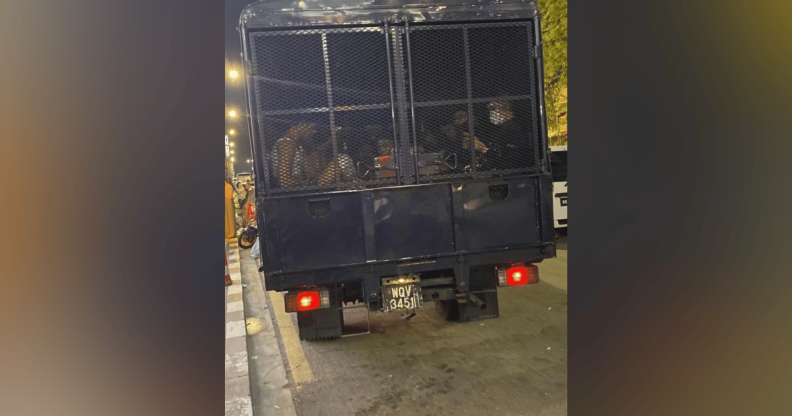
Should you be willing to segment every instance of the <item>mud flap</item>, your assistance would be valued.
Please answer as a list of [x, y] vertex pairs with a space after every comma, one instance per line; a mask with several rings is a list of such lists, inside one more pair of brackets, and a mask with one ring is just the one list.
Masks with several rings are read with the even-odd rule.
[[331, 307], [309, 311], [297, 312], [297, 317], [300, 340], [310, 340], [333, 339], [339, 338], [342, 334], [343, 322], [343, 312], [340, 306], [340, 301], [335, 290], [330, 290], [330, 301]]
[[342, 310], [337, 307], [330, 307], [332, 308], [320, 309], [312, 311], [297, 312], [299, 335], [301, 340], [309, 340], [332, 339], [338, 338], [342, 335], [343, 321], [343, 317]]

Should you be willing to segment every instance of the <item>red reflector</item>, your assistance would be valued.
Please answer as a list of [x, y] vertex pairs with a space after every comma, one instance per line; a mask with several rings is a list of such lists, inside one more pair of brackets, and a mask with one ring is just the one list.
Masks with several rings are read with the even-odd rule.
[[511, 286], [512, 285], [522, 285], [531, 282], [535, 281], [538, 276], [538, 269], [534, 264], [529, 267], [523, 267], [521, 266], [509, 268], [507, 271], [507, 284]]
[[303, 311], [317, 309], [320, 307], [320, 301], [319, 292], [309, 291], [307, 292], [302, 292], [297, 295], [297, 307], [298, 311]]

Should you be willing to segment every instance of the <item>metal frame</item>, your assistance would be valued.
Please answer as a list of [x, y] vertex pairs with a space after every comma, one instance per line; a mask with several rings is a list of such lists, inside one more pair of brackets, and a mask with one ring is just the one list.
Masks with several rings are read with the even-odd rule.
[[397, 167], [397, 184], [402, 185], [402, 177], [401, 173], [403, 169], [401, 156], [397, 149], [399, 149], [396, 121], [396, 117], [394, 97], [393, 76], [393, 70], [391, 54], [390, 40], [390, 29], [388, 21], [382, 23], [385, 37], [388, 69], [389, 91], [390, 100], [394, 148], [394, 158], [396, 159]]
[[[257, 55], [247, 50], [257, 37], [315, 35], [321, 36], [327, 98], [327, 107], [260, 111], [255, 122], [251, 120], [251, 131], [258, 140], [254, 140], [254, 148], [264, 146], [268, 139], [260, 133], [260, 125], [269, 116], [303, 114], [328, 113], [333, 155], [333, 160], [338, 160], [338, 147], [335, 120], [335, 112], [362, 110], [391, 109], [391, 124], [397, 173], [395, 178], [363, 179], [359, 182], [345, 183], [339, 181], [339, 172], [335, 171], [335, 182], [328, 185], [312, 185], [272, 188], [267, 153], [262, 147], [256, 153], [262, 165], [263, 191], [270, 196], [357, 190], [375, 187], [478, 178], [538, 173], [547, 166], [546, 145], [546, 112], [540, 98], [537, 109], [536, 97], [542, 98], [543, 88], [540, 33], [537, 35], [539, 25], [534, 23], [532, 19], [522, 19], [497, 22], [443, 24], [411, 24], [408, 19], [397, 22], [381, 21], [381, 24], [339, 28], [283, 28], [251, 31], [247, 40], [242, 35], [245, 54], [250, 57], [249, 83], [254, 83], [261, 75], [255, 73], [258, 63]], [[534, 119], [531, 124], [531, 132], [537, 142], [538, 151], [528, 168], [488, 171], [477, 171], [473, 163], [470, 172], [464, 172], [422, 176], [418, 168], [416, 108], [467, 104], [469, 114], [473, 114], [475, 104], [505, 99], [529, 101], [532, 114], [539, 114], [539, 123]], [[534, 39], [529, 45], [536, 59], [536, 66], [532, 68], [537, 80], [532, 83], [533, 94], [496, 97], [474, 98], [471, 71], [471, 61], [468, 29], [490, 28], [494, 27], [524, 27], [529, 40]], [[386, 48], [388, 71], [389, 103], [334, 107], [333, 99], [327, 36], [334, 33], [367, 33], [383, 33]], [[465, 75], [467, 97], [463, 99], [415, 102], [410, 32], [428, 30], [462, 30], [464, 38]], [[471, 116], [468, 122], [471, 160], [475, 160], [475, 128]], [[249, 105], [254, 109], [255, 99], [248, 94]]]
[[[269, 245], [265, 243], [266, 237], [262, 219], [263, 213], [263, 198], [269, 189], [269, 177], [270, 173], [266, 159], [265, 154], [261, 148], [261, 141], [256, 139], [258, 136], [258, 123], [254, 121], [251, 113], [255, 113], [256, 106], [255, 100], [249, 90], [251, 81], [249, 73], [251, 72], [249, 66], [245, 66], [243, 71], [247, 74], [244, 77], [243, 89], [245, 98], [248, 108], [247, 119], [249, 131], [249, 138], [253, 161], [255, 192], [254, 198], [255, 202], [257, 223], [262, 225], [259, 230], [259, 239], [260, 245], [259, 252], [262, 263], [269, 263], [272, 259]], [[240, 36], [243, 57], [249, 56], [247, 37], [247, 32], [240, 30]], [[247, 63], [243, 58], [243, 66]], [[261, 165], [259, 169], [259, 162]]]
[[415, 182], [416, 184], [420, 183], [420, 171], [418, 161], [418, 153], [415, 113], [412, 70], [411, 48], [410, 35], [411, 30], [409, 20], [405, 20], [405, 34], [407, 58], [407, 67], [409, 94], [410, 113], [412, 129], [412, 147], [411, 151], [413, 158], [413, 169], [415, 173]]
[[543, 56], [543, 46], [540, 27], [541, 27], [541, 16], [537, 14], [533, 25], [534, 37], [534, 48], [536, 60], [536, 65], [537, 91], [539, 107], [540, 133], [541, 147], [540, 145], [541, 162], [549, 171], [548, 150], [548, 141], [546, 123], [546, 112], [544, 102], [544, 79]]
[[472, 83], [470, 59], [469, 40], [468, 28], [462, 27], [464, 44], [466, 87], [468, 106], [468, 121], [469, 143], [471, 162], [471, 175], [475, 177], [477, 172], [476, 168], [475, 141], [474, 112], [474, 108], [472, 88]]
[[[335, 112], [333, 108], [333, 102], [332, 85], [330, 71], [329, 52], [327, 42], [327, 33], [325, 32], [321, 34], [323, 58], [324, 62], [325, 73], [327, 94], [330, 130], [333, 158], [334, 163], [337, 163], [338, 159], [337, 137], [335, 119]], [[334, 172], [334, 181], [338, 184], [340, 172], [337, 168]]]
[[[364, 26], [348, 28], [327, 28], [288, 30], [269, 30], [252, 32], [247, 43], [243, 37], [243, 43], [246, 47], [258, 37], [311, 35], [321, 37], [327, 99], [327, 106], [323, 107], [277, 110], [268, 110], [257, 112], [256, 124], [264, 123], [266, 117], [281, 115], [328, 113], [333, 160], [338, 160], [338, 147], [335, 118], [336, 112], [384, 109], [391, 108], [392, 118], [395, 105], [391, 91], [389, 103], [348, 106], [335, 106], [333, 100], [332, 83], [327, 35], [342, 33], [383, 33], [383, 26]], [[340, 172], [336, 170], [333, 184], [325, 185], [313, 185], [282, 187], [272, 187], [268, 163], [268, 152], [263, 152], [263, 162], [266, 172], [265, 191], [266, 195], [279, 195], [329, 191], [365, 189], [372, 186], [401, 184], [401, 175], [395, 178], [373, 179], [363, 179], [359, 182], [344, 183], [339, 181]], [[251, 65], [249, 78], [254, 82], [263, 76], [255, 73], [258, 63], [257, 54], [247, 51]], [[259, 145], [264, 147], [269, 138], [263, 136], [257, 127], [255, 136]], [[388, 62], [389, 82], [392, 83], [390, 57], [388, 53]], [[391, 50], [386, 32], [385, 40], [387, 51]], [[398, 137], [394, 131], [394, 144]]]
[[361, 303], [356, 305], [348, 306], [343, 306], [343, 305], [339, 308], [342, 314], [347, 310], [361, 309], [365, 309], [366, 317], [366, 322], [367, 328], [365, 332], [359, 332], [343, 334], [343, 326], [341, 337], [343, 338], [356, 336], [370, 334], [371, 329], [370, 316], [370, 311], [367, 304], [364, 302]]
[[408, 117], [405, 105], [407, 101], [405, 82], [407, 82], [407, 75], [405, 74], [406, 64], [405, 60], [406, 56], [406, 51], [402, 51], [407, 41], [402, 42], [401, 35], [407, 35], [404, 26], [405, 22], [396, 23], [392, 26], [394, 47], [393, 57], [394, 61], [393, 65], [395, 78], [400, 82], [396, 86], [396, 103], [403, 103], [397, 106], [396, 111], [400, 135], [404, 140], [399, 140], [399, 144], [393, 152], [400, 154], [399, 159], [401, 163], [400, 169], [397, 176], [401, 177], [407, 184], [412, 183], [410, 170], [418, 168], [413, 163], [409, 164], [405, 163], [405, 158], [410, 156], [410, 151], [409, 140], [410, 134], [408, 125], [410, 121]]
[[[416, 102], [412, 101], [412, 76], [409, 77], [411, 98], [410, 105], [413, 127], [413, 141], [416, 138], [414, 108], [468, 104], [468, 113], [472, 115], [474, 110], [474, 104], [503, 100], [526, 100], [530, 102], [532, 113], [536, 113], [535, 103], [536, 95], [514, 95], [494, 97], [473, 98], [469, 42], [468, 34], [469, 29], [504, 27], [526, 27], [529, 31], [537, 26], [529, 18], [504, 22], [472, 23], [442, 24], [425, 24], [409, 25], [409, 21], [405, 23], [407, 34], [406, 39], [408, 54], [408, 61], [410, 73], [412, 67], [411, 63], [409, 33], [411, 31], [462, 30], [464, 39], [465, 70], [467, 98], [463, 99]], [[452, 179], [479, 178], [486, 178], [496, 176], [510, 176], [514, 174], [540, 172], [541, 167], [540, 160], [534, 160], [535, 168], [507, 169], [492, 171], [485, 171], [477, 172], [475, 164], [471, 164], [471, 173], [465, 172], [431, 176], [432, 182], [442, 181]], [[475, 132], [473, 117], [469, 117], [468, 128], [470, 135], [470, 153], [471, 160], [475, 160], [475, 148], [474, 144]], [[538, 138], [537, 129], [539, 125], [532, 123], [532, 134]], [[540, 74], [535, 91], [542, 87], [542, 79]], [[543, 140], [539, 138], [540, 146], [539, 153], [545, 145], [546, 136]], [[529, 45], [536, 56], [536, 41]], [[544, 131], [544, 119], [542, 118], [542, 131]]]

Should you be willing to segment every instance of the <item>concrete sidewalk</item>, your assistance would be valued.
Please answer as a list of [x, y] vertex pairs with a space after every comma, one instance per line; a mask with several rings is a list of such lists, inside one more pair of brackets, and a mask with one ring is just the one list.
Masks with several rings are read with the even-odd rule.
[[250, 385], [246, 336], [246, 326], [244, 316], [243, 289], [241, 275], [239, 253], [236, 242], [226, 242], [229, 272], [232, 280], [232, 286], [226, 286], [226, 309], [225, 314], [226, 320], [225, 339], [225, 416], [253, 416], [250, 389]]
[[246, 286], [242, 293], [247, 337], [247, 349], [249, 357], [249, 366], [250, 394], [253, 416], [296, 416], [292, 392], [292, 384], [288, 378], [286, 362], [276, 334], [277, 330], [274, 324], [273, 311], [270, 306], [256, 261], [250, 257], [251, 249], [238, 250], [242, 283]]

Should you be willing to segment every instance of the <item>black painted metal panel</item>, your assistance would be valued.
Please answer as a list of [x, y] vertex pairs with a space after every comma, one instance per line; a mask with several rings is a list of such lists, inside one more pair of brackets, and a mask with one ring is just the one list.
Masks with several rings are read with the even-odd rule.
[[446, 183], [436, 185], [386, 189], [374, 191], [374, 225], [376, 237], [376, 251], [378, 260], [398, 259], [419, 256], [446, 254], [454, 252], [450, 187]]
[[[474, 181], [465, 183], [461, 192], [455, 194], [462, 198], [463, 213], [465, 222], [464, 227], [466, 235], [468, 250], [473, 251], [504, 246], [522, 245], [532, 243], [539, 243], [539, 231], [537, 227], [535, 182], [533, 178], [520, 178], [515, 180], [504, 180]], [[508, 193], [505, 199], [501, 199], [500, 191], [504, 184], [508, 186]]]
[[[361, 263], [366, 260], [362, 206], [360, 196], [357, 192], [336, 195], [312, 198], [308, 197], [284, 198], [277, 201], [279, 218], [276, 225], [282, 262], [284, 270], [296, 270], [314, 267], [328, 267], [341, 264]], [[325, 213], [325, 204], [329, 204], [329, 212]]]

